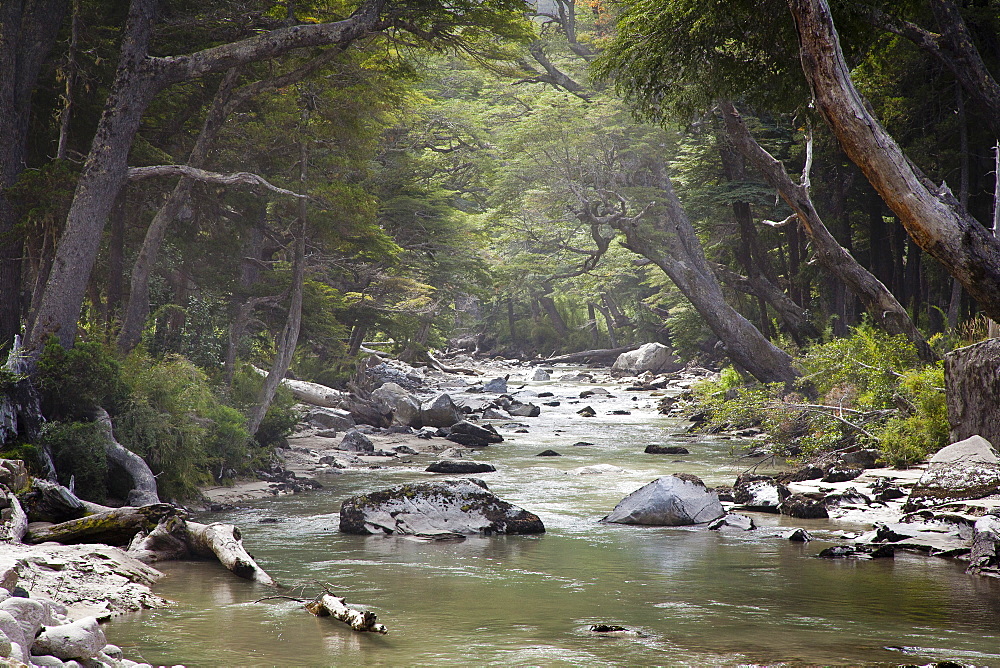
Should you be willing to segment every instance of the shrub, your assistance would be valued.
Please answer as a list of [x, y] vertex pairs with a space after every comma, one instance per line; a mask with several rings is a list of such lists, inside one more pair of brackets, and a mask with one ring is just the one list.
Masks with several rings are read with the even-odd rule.
[[94, 408], [100, 406], [113, 415], [125, 406], [128, 396], [128, 389], [121, 379], [121, 366], [111, 350], [99, 343], [82, 341], [69, 350], [62, 347], [54, 337], [50, 337], [44, 347], [38, 363], [38, 385], [42, 398], [43, 412], [50, 417], [73, 420], [87, 417]]
[[53, 421], [42, 427], [41, 442], [50, 448], [60, 484], [68, 487], [73, 486], [77, 495], [84, 499], [98, 503], [105, 503], [107, 496], [107, 483], [108, 466], [104, 445], [104, 437], [100, 425], [95, 422], [63, 422]]

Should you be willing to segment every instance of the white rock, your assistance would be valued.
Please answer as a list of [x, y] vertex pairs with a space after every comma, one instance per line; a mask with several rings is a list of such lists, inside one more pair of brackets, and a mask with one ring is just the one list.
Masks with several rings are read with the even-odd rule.
[[981, 436], [973, 434], [973, 436], [944, 447], [932, 456], [929, 461], [931, 464], [938, 463], [971, 463], [996, 464], [1000, 463], [1000, 458], [990, 442]]
[[55, 668], [60, 668], [66, 665], [62, 660], [52, 656], [44, 655], [40, 656], [31, 656], [31, 665], [35, 666]]
[[423, 425], [433, 427], [450, 427], [463, 419], [463, 415], [449, 394], [441, 393], [421, 406], [420, 414]]
[[633, 492], [619, 503], [602, 521], [616, 523], [668, 526], [682, 526], [708, 522], [724, 516], [725, 512], [716, 492], [707, 488], [700, 479], [692, 475], [681, 474], [661, 477]]
[[19, 597], [11, 597], [0, 603], [0, 610], [7, 612], [17, 619], [22, 629], [26, 642], [34, 638], [42, 626], [47, 612], [45, 606], [37, 600]]
[[420, 426], [421, 411], [419, 402], [409, 391], [394, 382], [386, 382], [372, 393], [372, 398], [382, 402], [393, 409], [393, 421], [398, 424], [409, 426]]
[[656, 342], [644, 344], [636, 350], [620, 354], [611, 368], [638, 374], [644, 372], [658, 373], [676, 370], [681, 366], [668, 347]]
[[87, 659], [97, 656], [108, 642], [95, 617], [86, 617], [73, 623], [60, 626], [48, 627], [35, 639], [32, 650], [41, 655], [51, 655], [61, 659]]

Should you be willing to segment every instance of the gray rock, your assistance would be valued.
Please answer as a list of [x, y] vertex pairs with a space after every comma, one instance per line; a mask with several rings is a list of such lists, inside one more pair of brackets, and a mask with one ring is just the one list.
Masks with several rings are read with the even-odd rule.
[[510, 415], [514, 417], [536, 417], [540, 415], [540, 407], [530, 403], [521, 403], [523, 404], [512, 405], [509, 411]]
[[692, 525], [711, 521], [723, 516], [725, 512], [714, 490], [708, 489], [698, 477], [687, 474], [675, 474], [659, 478], [632, 493], [620, 502], [610, 514], [603, 518], [602, 522], [671, 526]]
[[651, 444], [646, 446], [644, 452], [650, 454], [685, 455], [690, 453], [687, 448], [680, 446], [667, 446], [656, 444]]
[[532, 381], [548, 381], [551, 377], [549, 373], [543, 369], [537, 368], [534, 372], [531, 378]]
[[503, 438], [489, 425], [485, 426], [479, 426], [467, 421], [461, 421], [451, 426], [446, 437], [447, 439], [465, 446], [472, 447], [484, 447], [494, 443], [502, 442]]
[[108, 644], [102, 649], [102, 653], [113, 659], [119, 660], [123, 659], [123, 650], [119, 646], [112, 644]]
[[543, 533], [545, 527], [536, 515], [501, 500], [486, 489], [484, 482], [470, 479], [401, 485], [349, 498], [342, 505], [340, 512], [340, 532], [356, 534], [429, 535], [455, 534], [475, 535]]
[[551, 449], [547, 449], [537, 454], [536, 456], [542, 456], [546, 457], [551, 456], [561, 456], [561, 454]]
[[794, 542], [807, 542], [813, 540], [813, 538], [809, 532], [801, 528], [795, 528], [783, 535], [784, 539]]
[[1000, 492], [1000, 465], [996, 452], [988, 441], [977, 435], [945, 447], [933, 456], [928, 467], [912, 490], [904, 507], [904, 511], [913, 511], [957, 501], [980, 499]]
[[590, 406], [586, 406], [576, 412], [583, 417], [596, 417], [596, 411]]
[[998, 555], [998, 542], [1000, 542], [1000, 517], [993, 515], [986, 515], [975, 521], [972, 547], [969, 557], [969, 563], [968, 572], [977, 573], [988, 571], [997, 572], [997, 568], [1000, 564], [1000, 555]]
[[316, 437], [327, 438], [336, 438], [339, 432], [335, 429], [323, 429], [316, 432]]
[[864, 469], [858, 468], [842, 468], [836, 465], [829, 468], [821, 480], [823, 482], [833, 483], [840, 482], [846, 482], [855, 479], [864, 473]]
[[311, 423], [317, 426], [338, 431], [346, 431], [356, 426], [354, 419], [349, 412], [344, 410], [331, 408], [312, 407], [306, 415], [306, 420]]
[[4, 611], [0, 611], [0, 632], [9, 640], [12, 645], [12, 650], [9, 656], [17, 658], [23, 657], [25, 660], [29, 655], [29, 645], [24, 635], [23, 629], [17, 619], [12, 616], [9, 612]]
[[12, 615], [19, 623], [23, 632], [23, 637], [27, 640], [35, 638], [42, 626], [47, 614], [45, 607], [40, 601], [30, 598], [12, 597], [0, 602], [0, 609]]
[[8, 637], [4, 633], [0, 632], [0, 657], [10, 657], [13, 652], [14, 645]]
[[483, 411], [482, 418], [488, 420], [510, 420], [511, 415], [505, 412], [495, 408], [488, 408]]
[[483, 387], [483, 392], [489, 393], [502, 394], [507, 393], [507, 377], [498, 377], [486, 382]]
[[393, 382], [386, 382], [372, 392], [372, 399], [382, 403], [392, 409], [393, 420], [394, 424], [420, 427], [422, 415], [420, 403], [408, 390]]
[[491, 464], [469, 460], [442, 460], [431, 463], [425, 470], [426, 472], [452, 474], [464, 474], [494, 472], [496, 471], [495, 467]]
[[720, 518], [711, 522], [707, 527], [709, 530], [734, 529], [748, 531], [757, 529], [753, 519], [745, 515], [739, 514], [728, 513]]
[[31, 665], [36, 666], [50, 668], [61, 668], [66, 665], [62, 660], [57, 658], [58, 657], [44, 655], [46, 656], [31, 656]]
[[829, 516], [826, 506], [822, 501], [818, 501], [801, 494], [794, 494], [783, 499], [779, 505], [778, 510], [783, 515], [803, 519], [828, 518]]
[[29, 478], [24, 462], [20, 460], [0, 459], [0, 483], [13, 492], [21, 491], [27, 487]]
[[654, 373], [660, 373], [677, 371], [683, 366], [680, 362], [671, 352], [670, 348], [659, 343], [652, 342], [642, 345], [639, 349], [620, 354], [611, 368], [636, 374], [648, 371]]
[[423, 404], [421, 410], [421, 417], [424, 425], [434, 427], [449, 427], [463, 419], [463, 414], [450, 395], [446, 393], [441, 393], [429, 401]]
[[86, 617], [75, 622], [60, 626], [46, 627], [36, 638], [32, 647], [32, 651], [40, 655], [51, 655], [63, 660], [72, 659], [87, 659], [97, 656], [108, 642], [95, 617]]
[[778, 513], [781, 502], [790, 495], [787, 487], [770, 477], [748, 473], [744, 473], [737, 477], [733, 490], [734, 502], [745, 508], [760, 511]]
[[343, 439], [337, 447], [338, 450], [350, 452], [369, 453], [374, 453], [374, 444], [369, 438], [356, 429], [351, 429], [345, 435]]

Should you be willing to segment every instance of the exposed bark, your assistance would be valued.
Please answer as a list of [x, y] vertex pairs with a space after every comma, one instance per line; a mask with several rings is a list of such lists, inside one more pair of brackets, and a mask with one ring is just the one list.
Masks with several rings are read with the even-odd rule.
[[629, 346], [610, 348], [612, 349], [601, 349], [589, 350], [552, 357], [545, 359], [536, 359], [531, 361], [530, 364], [541, 365], [546, 364], [578, 362], [582, 361], [587, 362], [595, 362], [612, 363], [617, 359], [620, 354], [633, 351], [639, 348], [639, 345], [629, 345]]
[[903, 335], [916, 346], [922, 359], [935, 359], [932, 351], [904, 308], [887, 288], [840, 245], [826, 227], [814, 206], [807, 185], [793, 182], [782, 164], [761, 147], [752, 136], [732, 103], [725, 101], [722, 105], [728, 133], [735, 146], [761, 173], [769, 184], [777, 190], [782, 198], [797, 215], [812, 242], [816, 258], [824, 267], [850, 287], [863, 303], [876, 324], [892, 335]]
[[319, 617], [331, 616], [347, 624], [356, 631], [363, 632], [372, 632], [382, 634], [389, 633], [383, 624], [377, 622], [377, 617], [374, 613], [364, 610], [358, 610], [348, 607], [344, 598], [338, 597], [327, 592], [319, 596], [314, 600], [305, 605], [306, 609], [311, 613]]
[[103, 408], [97, 408], [94, 412], [96, 422], [101, 425], [105, 438], [104, 447], [108, 458], [127, 472], [133, 481], [133, 488], [129, 493], [127, 501], [130, 505], [141, 506], [159, 503], [155, 477], [147, 464], [141, 457], [122, 446], [114, 437], [112, 423], [110, 416]]
[[977, 434], [996, 444], [1000, 443], [1000, 339], [991, 339], [956, 350], [945, 355], [945, 379], [949, 421], [951, 426], [951, 441], [955, 442]]
[[798, 30], [802, 67], [812, 88], [818, 108], [833, 129], [846, 153], [859, 167], [919, 246], [940, 262], [965, 288], [987, 314], [1000, 320], [1000, 243], [979, 223], [964, 212], [946, 186], [935, 186], [910, 163], [894, 140], [871, 114], [851, 81], [826, 0], [788, 0]]
[[[732, 206], [734, 218], [739, 231], [740, 241], [735, 250], [736, 256], [746, 274], [746, 279], [754, 295], [773, 308], [789, 334], [799, 346], [803, 346], [810, 340], [818, 338], [820, 333], [808, 319], [806, 312], [778, 287], [772, 279], [773, 273], [770, 269], [770, 261], [760, 245], [754, 225], [750, 205], [746, 202], [734, 202]], [[746, 181], [745, 169], [742, 158], [727, 147], [722, 150], [723, 167], [730, 182]], [[762, 319], [767, 320], [765, 308]], [[762, 330], [766, 337], [768, 332]]]
[[182, 515], [169, 515], [159, 521], [154, 528], [135, 534], [128, 548], [129, 555], [148, 565], [161, 561], [188, 559], [192, 557], [213, 557], [239, 577], [267, 585], [275, 585], [274, 581], [255, 561], [244, 548], [240, 531], [236, 526], [230, 524], [214, 523], [208, 525], [186, 520]]
[[527, 61], [519, 61], [520, 66], [531, 72], [533, 76], [522, 79], [515, 83], [546, 83], [566, 91], [587, 102], [591, 102], [591, 94], [587, 92], [587, 88], [577, 82], [554, 65], [545, 53], [541, 42], [534, 42], [529, 47], [529, 52], [535, 60], [543, 68], [544, 73], [536, 71]]
[[62, 160], [66, 159], [68, 144], [70, 123], [74, 101], [74, 95], [79, 67], [77, 60], [77, 54], [80, 26], [80, 0], [73, 0], [72, 5], [70, 39], [62, 75], [64, 80], [63, 106], [60, 111], [59, 118], [60, 129], [56, 155], [56, 159]]
[[244, 548], [240, 531], [236, 526], [230, 524], [214, 523], [206, 525], [186, 520], [188, 541], [193, 553], [203, 556], [215, 556], [222, 564], [239, 577], [267, 585], [274, 585], [274, 581], [255, 561]]
[[7, 498], [9, 506], [0, 512], [0, 543], [6, 543], [21, 544], [27, 532], [28, 524], [28, 519], [17, 497], [13, 494], [8, 494]]
[[228, 70], [243, 64], [281, 55], [295, 48], [336, 44], [349, 44], [375, 28], [386, 0], [368, 0], [348, 19], [335, 22], [287, 27], [183, 56], [149, 57], [148, 52], [156, 4], [155, 0], [132, 0], [126, 24], [118, 68], [88, 156], [79, 180], [53, 267], [31, 333], [29, 346], [38, 356], [43, 340], [54, 333], [65, 348], [73, 345], [86, 285], [96, 260], [102, 230], [111, 205], [124, 183], [127, 173], [127, 157], [143, 114], [154, 96], [169, 85], [209, 74]]
[[41, 66], [55, 42], [67, 5], [66, 0], [6, 0], [0, 3], [0, 116], [3, 120], [0, 124], [0, 296], [0, 352], [7, 349], [21, 329], [22, 301], [21, 281], [24, 235], [12, 233], [19, 220], [18, 214], [5, 191], [14, 184], [25, 167], [31, 100]]
[[[305, 270], [305, 248], [307, 228], [307, 210], [305, 200], [300, 200], [298, 207], [298, 228], [294, 241], [294, 254], [289, 303], [287, 318], [278, 341], [275, 357], [249, 416], [247, 428], [250, 434], [255, 434], [273, 400], [279, 384], [290, 367], [297, 343], [301, 325]], [[300, 140], [300, 185], [304, 189], [306, 185], [309, 155], [307, 140]], [[309, 119], [304, 115], [305, 123]]]
[[696, 309], [724, 346], [732, 362], [764, 383], [778, 382], [789, 385], [800, 375], [793, 365], [791, 356], [772, 344], [749, 321], [726, 302], [717, 279], [710, 269], [695, 231], [674, 190], [665, 170], [661, 168], [655, 177], [664, 199], [657, 212], [630, 218], [620, 215], [598, 218], [592, 211], [586, 210], [577, 213], [588, 223], [610, 225], [625, 234], [624, 246], [650, 260], [662, 269]]
[[[350, 395], [324, 385], [298, 380], [283, 378], [280, 384], [290, 390], [295, 398], [301, 402], [324, 407], [336, 408]], [[266, 377], [267, 371], [254, 367], [255, 372]]]
[[179, 508], [170, 504], [159, 503], [140, 507], [123, 507], [52, 525], [31, 525], [25, 541], [34, 544], [50, 541], [66, 544], [87, 543], [102, 543], [121, 546], [127, 545], [139, 531], [151, 531], [161, 520], [182, 512]]

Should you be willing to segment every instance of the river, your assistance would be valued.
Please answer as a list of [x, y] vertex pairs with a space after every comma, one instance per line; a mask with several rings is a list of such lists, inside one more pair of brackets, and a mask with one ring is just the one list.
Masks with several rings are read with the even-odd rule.
[[[199, 517], [200, 521], [231, 521], [242, 528], [246, 545], [261, 565], [279, 581], [314, 595], [323, 583], [350, 602], [374, 610], [391, 631], [387, 636], [354, 633], [339, 622], [311, 617], [296, 601], [271, 597], [275, 591], [235, 578], [216, 563], [178, 562], [157, 565], [167, 575], [154, 588], [175, 606], [113, 620], [106, 630], [110, 641], [122, 645], [128, 658], [169, 665], [383, 665], [532, 666], [816, 664], [916, 664], [947, 660], [968, 664], [1000, 666], [1000, 581], [967, 576], [958, 562], [900, 553], [892, 560], [829, 560], [814, 558], [821, 549], [837, 542], [837, 531], [862, 531], [867, 526], [826, 520], [807, 521], [754, 513], [759, 531], [741, 532], [603, 525], [598, 522], [623, 496], [660, 475], [683, 471], [701, 476], [708, 485], [728, 484], [749, 464], [732, 453], [734, 442], [718, 437], [681, 438], [677, 422], [655, 414], [655, 398], [609, 386], [617, 398], [592, 397], [574, 404], [583, 384], [531, 383], [531, 389], [552, 391], [562, 403], [529, 420], [530, 434], [503, 430], [506, 441], [475, 454], [476, 459], [496, 464], [498, 472], [479, 475], [498, 496], [540, 515], [548, 531], [544, 535], [477, 538], [454, 543], [338, 533], [338, 504], [349, 495], [428, 477], [425, 459], [415, 458], [412, 467], [391, 467], [319, 478], [326, 487], [316, 492], [253, 502], [238, 510]], [[619, 624], [641, 632], [641, 637], [599, 637], [587, 630], [594, 622]], [[796, 544], [775, 536], [779, 527], [806, 526], [819, 540]], [[686, 456], [647, 455], [641, 451], [650, 442], [685, 445], [692, 453]], [[592, 475], [566, 474], [569, 469], [596, 464], [611, 464], [623, 470]], [[584, 419], [575, 412], [589, 403], [599, 417]], [[535, 457], [547, 447], [561, 452], [563, 457]], [[607, 415], [612, 408], [632, 410], [631, 415]]]

